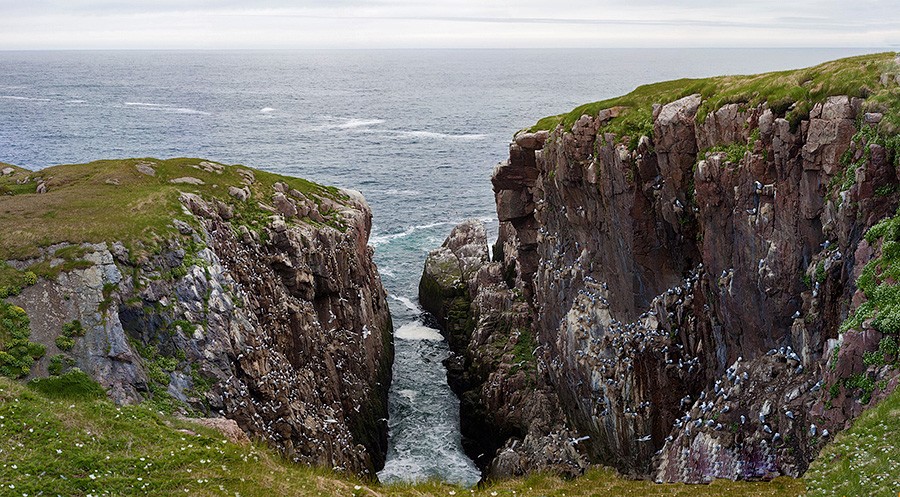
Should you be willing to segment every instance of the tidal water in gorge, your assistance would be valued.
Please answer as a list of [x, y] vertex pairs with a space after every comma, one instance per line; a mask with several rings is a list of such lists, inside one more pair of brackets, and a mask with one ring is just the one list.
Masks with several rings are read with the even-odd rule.
[[489, 232], [497, 231], [489, 176], [495, 163], [503, 159], [512, 133], [546, 115], [561, 113], [581, 104], [626, 93], [638, 85], [668, 79], [766, 71], [799, 67], [875, 49], [691, 49], [558, 50], [232, 51], [0, 52], [0, 161], [31, 168], [108, 158], [192, 156], [245, 165], [363, 191], [374, 211], [374, 230], [370, 241], [390, 300], [395, 329], [396, 358], [390, 401], [390, 449], [382, 480], [408, 480], [433, 476], [470, 485], [481, 476], [461, 449], [457, 400], [449, 388], [441, 361], [450, 353], [437, 331], [424, 326], [416, 300], [417, 285], [426, 251], [439, 245], [456, 222], [474, 217], [489, 222]]

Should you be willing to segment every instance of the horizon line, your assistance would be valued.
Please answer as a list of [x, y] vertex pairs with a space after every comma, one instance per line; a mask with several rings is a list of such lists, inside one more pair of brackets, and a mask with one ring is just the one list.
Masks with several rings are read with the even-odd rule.
[[523, 50], [574, 50], [578, 51], [599, 50], [664, 50], [668, 51], [683, 50], [733, 50], [737, 49], [756, 50], [835, 50], [870, 49], [888, 52], [900, 49], [900, 43], [893, 43], [886, 45], [844, 45], [840, 46], [828, 45], [778, 46], [755, 46], [749, 45], [717, 46], [692, 45], [680, 47], [664, 46], [596, 46], [588, 47], [582, 46], [574, 47], [556, 46], [534, 47], [456, 47], [452, 46], [440, 47], [407, 47], [403, 46], [393, 47], [209, 47], [203, 48], [181, 47], [122, 47], [118, 48], [108, 47], [78, 48], [0, 48], [0, 52], [77, 51], [146, 51], [187, 52], [218, 51], [404, 51], [449, 50], [471, 51], [486, 50], [518, 51]]

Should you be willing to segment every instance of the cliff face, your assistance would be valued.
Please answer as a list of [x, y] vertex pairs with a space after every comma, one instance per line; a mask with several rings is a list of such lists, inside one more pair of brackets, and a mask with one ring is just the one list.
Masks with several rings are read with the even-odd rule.
[[[521, 132], [510, 146], [510, 159], [496, 168], [492, 177], [501, 227], [495, 254], [511, 286], [526, 296], [538, 363], [567, 417], [591, 457], [625, 472], [667, 481], [701, 482], [716, 478], [754, 478], [802, 474], [823, 443], [872, 401], [891, 391], [897, 382], [896, 357], [875, 352], [899, 330], [888, 322], [898, 301], [885, 297], [895, 285], [883, 247], [896, 236], [887, 228], [863, 238], [871, 226], [894, 213], [898, 200], [896, 124], [885, 117], [896, 112], [895, 96], [900, 62], [878, 55], [871, 62], [848, 60], [881, 75], [856, 82], [862, 97], [827, 93], [788, 105], [743, 94], [724, 97], [701, 82], [683, 82], [682, 97], [662, 90], [643, 123], [633, 101], [652, 86], [593, 110], [547, 131]], [[828, 87], [839, 70], [827, 65], [799, 76], [801, 86]], [[858, 290], [857, 277], [869, 271], [871, 291]], [[838, 329], [848, 316], [858, 316], [842, 332]]]
[[446, 334], [453, 353], [446, 363], [450, 386], [460, 398], [460, 422], [464, 448], [488, 478], [501, 478], [542, 471], [572, 476], [580, 474], [587, 466], [587, 460], [580, 451], [574, 433], [568, 427], [557, 396], [550, 385], [546, 370], [535, 361], [536, 345], [531, 329], [534, 315], [519, 289], [512, 287], [501, 263], [489, 261], [485, 227], [478, 221], [468, 221], [455, 227], [441, 248], [431, 252], [427, 258], [419, 290], [420, 301], [425, 309], [435, 315]]
[[[383, 290], [367, 244], [372, 214], [362, 197], [356, 192], [317, 189], [303, 194], [288, 183], [248, 169], [229, 167], [201, 178], [231, 193], [225, 197], [180, 186], [170, 221], [176, 232], [147, 240], [48, 246], [32, 259], [9, 261], [20, 269], [67, 263], [59, 255], [75, 250], [82, 265], [26, 287], [8, 301], [25, 309], [31, 320], [31, 340], [44, 344], [48, 351], [33, 373], [47, 374], [48, 368], [77, 366], [99, 381], [117, 402], [152, 401], [165, 409], [188, 410], [196, 414], [230, 418], [252, 437], [271, 443], [292, 460], [370, 475], [383, 465], [387, 439], [387, 400], [393, 351], [390, 319]], [[81, 329], [70, 346], [57, 340], [68, 324], [78, 322]], [[139, 166], [163, 176], [172, 164], [142, 161]], [[47, 194], [63, 195], [67, 185], [54, 186], [51, 179]], [[131, 163], [112, 171], [131, 175]], [[177, 174], [201, 175], [185, 168]], [[225, 184], [236, 171], [236, 184]]]

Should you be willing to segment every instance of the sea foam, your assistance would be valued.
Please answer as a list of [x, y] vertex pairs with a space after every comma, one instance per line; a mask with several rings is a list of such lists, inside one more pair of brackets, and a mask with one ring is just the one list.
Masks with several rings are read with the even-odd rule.
[[420, 322], [414, 321], [403, 325], [394, 332], [394, 337], [397, 338], [407, 340], [418, 340], [439, 341], [443, 340], [443, 336], [436, 329], [425, 326]]

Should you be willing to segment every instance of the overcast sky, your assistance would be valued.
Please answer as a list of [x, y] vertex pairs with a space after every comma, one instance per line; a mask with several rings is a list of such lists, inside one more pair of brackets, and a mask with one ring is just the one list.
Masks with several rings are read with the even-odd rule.
[[731, 0], [618, 0], [302, 0], [298, 1], [278, 0], [167, 0], [145, 1], [83, 0], [0, 0], [0, 49], [125, 48], [360, 48], [475, 47], [699, 47], [724, 46], [775, 47], [900, 47], [900, 0]]

